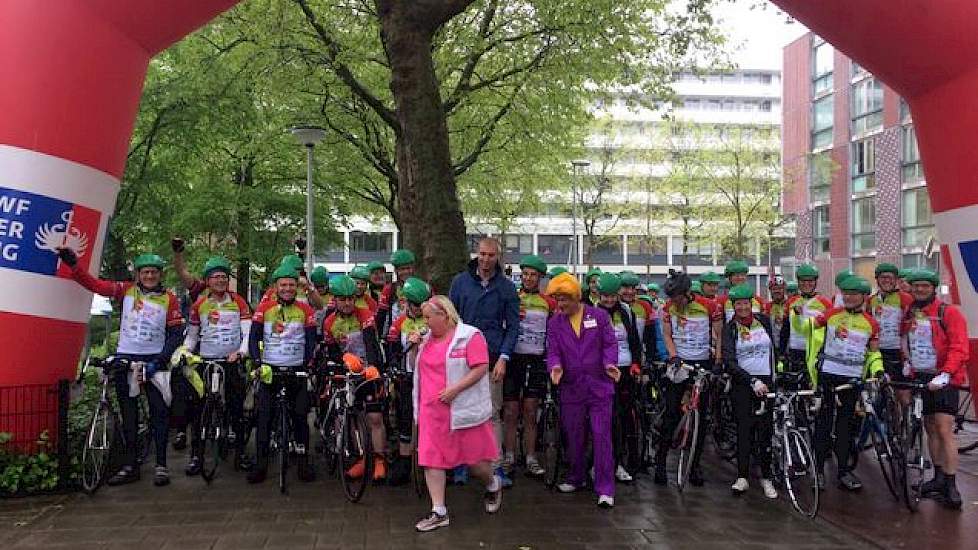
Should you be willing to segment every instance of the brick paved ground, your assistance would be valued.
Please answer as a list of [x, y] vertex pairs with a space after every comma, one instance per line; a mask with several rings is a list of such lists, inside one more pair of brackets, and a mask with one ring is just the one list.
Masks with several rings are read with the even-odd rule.
[[[860, 472], [868, 487], [862, 494], [850, 495], [829, 487], [819, 520], [811, 521], [795, 515], [784, 501], [768, 501], [759, 494], [756, 482], [747, 496], [735, 499], [728, 490], [735, 470], [730, 465], [713, 462], [707, 467], [708, 486], [680, 494], [673, 488], [656, 488], [646, 476], [629, 485], [619, 485], [615, 510], [597, 510], [592, 494], [554, 495], [535, 481], [519, 477], [515, 488], [506, 492], [502, 512], [492, 517], [481, 512], [480, 491], [474, 486], [450, 489], [449, 502], [452, 526], [434, 533], [416, 534], [413, 523], [428, 510], [428, 503], [416, 497], [410, 488], [370, 487], [361, 504], [347, 504], [337, 480], [321, 478], [312, 484], [292, 483], [289, 496], [280, 496], [273, 478], [260, 487], [248, 486], [241, 475], [224, 469], [212, 487], [207, 487], [200, 479], [183, 477], [184, 457], [172, 453], [171, 462], [175, 474], [171, 487], [153, 488], [148, 466], [140, 483], [119, 488], [104, 488], [94, 497], [74, 495], [0, 501], [0, 548], [122, 548], [144, 550], [162, 549], [333, 548], [507, 548], [518, 549], [685, 548], [701, 550], [735, 548], [756, 549], [788, 547], [802, 549], [859, 548], [978, 548], [974, 527], [978, 521], [978, 452], [963, 458], [960, 486], [966, 502], [963, 512], [948, 512], [933, 502], [922, 502], [920, 514], [911, 515], [885, 492], [871, 459], [862, 461]], [[962, 433], [962, 441], [969, 441], [978, 435]]]

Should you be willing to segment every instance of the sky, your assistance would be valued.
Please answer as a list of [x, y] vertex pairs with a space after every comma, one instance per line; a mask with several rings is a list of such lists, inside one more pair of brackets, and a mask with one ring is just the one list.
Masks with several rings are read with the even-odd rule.
[[738, 0], [733, 3], [724, 3], [715, 10], [715, 15], [719, 18], [721, 26], [730, 38], [731, 48], [734, 52], [733, 58], [740, 68], [763, 69], [781, 69], [782, 61], [782, 47], [808, 31], [799, 23], [786, 23], [790, 19], [772, 4], [767, 4], [763, 7], [749, 8], [760, 3], [752, 0]]

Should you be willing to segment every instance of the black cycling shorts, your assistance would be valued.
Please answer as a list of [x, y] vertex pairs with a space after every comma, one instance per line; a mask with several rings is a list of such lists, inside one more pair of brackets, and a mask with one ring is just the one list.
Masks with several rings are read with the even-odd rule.
[[508, 362], [503, 384], [503, 401], [517, 401], [521, 399], [541, 399], [545, 397], [547, 388], [547, 376], [546, 361], [544, 356], [514, 354]]
[[880, 349], [885, 373], [889, 376], [892, 381], [901, 382], [905, 382], [909, 379], [903, 375], [903, 362], [901, 350]]
[[[925, 391], [922, 393], [923, 401], [923, 415], [930, 415], [940, 413], [956, 416], [959, 406], [959, 389], [951, 386], [947, 386], [937, 391]], [[923, 383], [927, 383], [936, 375], [924, 375], [920, 374], [915, 380]]]

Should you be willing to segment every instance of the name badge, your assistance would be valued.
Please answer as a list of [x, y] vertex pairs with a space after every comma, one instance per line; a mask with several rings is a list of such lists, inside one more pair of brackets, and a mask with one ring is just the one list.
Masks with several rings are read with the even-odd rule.
[[583, 326], [586, 328], [595, 328], [597, 327], [597, 323], [595, 319], [585, 319], [583, 322]]

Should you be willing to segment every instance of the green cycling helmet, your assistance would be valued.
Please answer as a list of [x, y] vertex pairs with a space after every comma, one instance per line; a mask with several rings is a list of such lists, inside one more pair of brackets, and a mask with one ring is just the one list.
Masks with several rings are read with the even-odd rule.
[[281, 265], [272, 273], [272, 283], [276, 282], [280, 279], [285, 278], [290, 278], [298, 280], [299, 276], [298, 271], [291, 266], [287, 265]]
[[528, 268], [533, 269], [543, 275], [547, 273], [547, 264], [538, 256], [533, 254], [522, 257], [520, 264], [520, 270]]
[[429, 285], [424, 281], [416, 277], [411, 277], [406, 280], [402, 289], [403, 296], [411, 303], [417, 305], [421, 304], [430, 298], [431, 294]]
[[699, 280], [695, 280], [690, 282], [690, 292], [694, 294], [702, 296], [703, 295], [702, 286], [701, 282]]
[[324, 266], [318, 266], [314, 268], [310, 275], [310, 279], [313, 284], [317, 286], [324, 286], [328, 285], [329, 274], [327, 270]]
[[790, 293], [791, 292], [798, 292], [798, 283], [793, 281], [792, 282], [788, 282], [786, 285], [786, 291]]
[[698, 278], [701, 283], [705, 283], [718, 284], [723, 280], [721, 276], [713, 271], [707, 271]]
[[597, 289], [600, 294], [617, 294], [620, 289], [622, 283], [620, 278], [618, 275], [611, 273], [603, 273], [598, 276]]
[[231, 275], [231, 266], [227, 259], [220, 256], [214, 256], [206, 261], [203, 271], [203, 276], [206, 280], [213, 272], [222, 272], [228, 275]]
[[899, 270], [894, 264], [888, 263], [880, 263], [875, 269], [875, 276], [877, 277], [884, 273], [891, 273], [899, 277]]
[[914, 270], [910, 268], [903, 268], [898, 271], [898, 276], [900, 279], [907, 280]]
[[909, 283], [921, 282], [922, 281], [929, 282], [936, 287], [940, 284], [940, 282], [938, 274], [932, 270], [927, 268], [913, 269], [907, 279]]
[[649, 283], [648, 287], [648, 291], [651, 292], [659, 293], [661, 290], [659, 285], [655, 283]]
[[395, 268], [415, 264], [416, 260], [415, 254], [411, 251], [407, 249], [398, 249], [391, 254], [390, 261]]
[[635, 287], [639, 286], [641, 282], [637, 274], [631, 271], [626, 270], [619, 273], [620, 280], [621, 282], [621, 286]]
[[642, 294], [644, 295], [640, 295], [636, 298], [650, 304], [654, 306], [655, 304], [655, 298], [649, 295]]
[[370, 261], [366, 266], [367, 271], [371, 273], [377, 270], [382, 270], [386, 271], [385, 265], [381, 262], [377, 261]]
[[592, 277], [599, 276], [603, 273], [599, 268], [596, 267], [589, 269], [585, 276], [585, 282], [589, 282]]
[[297, 271], [301, 270], [304, 265], [302, 258], [295, 254], [290, 254], [282, 258], [280, 262], [280, 266], [289, 266]]
[[141, 269], [147, 267], [153, 267], [162, 270], [166, 264], [165, 260], [157, 254], [139, 254], [133, 261], [134, 270], [138, 272]]
[[735, 260], [726, 264], [724, 272], [724, 276], [728, 276], [736, 274], [744, 274], [748, 273], [749, 269], [748, 265], [745, 261], [739, 260]]
[[817, 280], [819, 277], [819, 271], [814, 265], [808, 264], [803, 264], [797, 268], [796, 273], [796, 278], [799, 280]]
[[548, 277], [552, 279], [563, 273], [569, 272], [566, 268], [561, 266], [556, 266], [551, 268], [547, 274]]
[[356, 293], [356, 283], [349, 275], [339, 275], [331, 279], [329, 284], [332, 294], [337, 297], [353, 297]]
[[842, 292], [867, 294], [871, 294], [871, 288], [869, 283], [865, 278], [853, 275], [843, 280], [838, 284], [839, 288]]
[[370, 276], [370, 272], [366, 266], [361, 266], [357, 265], [349, 272], [349, 276], [353, 279], [357, 279], [361, 280], [368, 281]]
[[753, 290], [749, 285], [743, 284], [732, 287], [728, 294], [729, 299], [732, 301], [742, 300], [747, 299], [747, 300], [752, 299], [754, 295]]
[[836, 274], [834, 282], [837, 287], [845, 280], [856, 275], [850, 270], [848, 269], [843, 269]]

